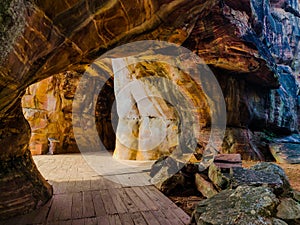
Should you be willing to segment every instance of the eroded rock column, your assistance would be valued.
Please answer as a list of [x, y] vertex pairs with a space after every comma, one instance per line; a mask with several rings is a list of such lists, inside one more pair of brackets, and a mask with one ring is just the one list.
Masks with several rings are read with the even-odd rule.
[[116, 143], [116, 147], [114, 153], [114, 157], [118, 159], [141, 160], [153, 160], [158, 158], [162, 155], [169, 155], [172, 151], [178, 147], [178, 122], [173, 108], [166, 103], [155, 86], [142, 77], [141, 72], [136, 64], [128, 65], [127, 59], [122, 58], [112, 60], [113, 69], [115, 76], [114, 81], [117, 109], [119, 117], [119, 121], [116, 133], [117, 138]]
[[41, 175], [34, 164], [31, 154], [28, 148], [30, 136], [30, 126], [24, 117], [22, 112], [20, 99], [18, 99], [9, 110], [4, 113], [0, 112], [1, 116], [0, 123], [0, 158], [1, 162], [0, 167], [0, 219], [1, 219], [28, 212], [46, 203], [52, 197], [52, 188]]

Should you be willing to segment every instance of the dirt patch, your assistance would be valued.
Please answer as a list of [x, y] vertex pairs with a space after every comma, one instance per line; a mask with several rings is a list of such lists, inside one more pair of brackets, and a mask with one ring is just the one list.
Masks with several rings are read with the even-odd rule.
[[197, 204], [201, 201], [205, 199], [204, 197], [196, 196], [183, 197], [177, 196], [168, 196], [174, 203], [189, 215], [191, 216], [191, 215], [195, 208]]

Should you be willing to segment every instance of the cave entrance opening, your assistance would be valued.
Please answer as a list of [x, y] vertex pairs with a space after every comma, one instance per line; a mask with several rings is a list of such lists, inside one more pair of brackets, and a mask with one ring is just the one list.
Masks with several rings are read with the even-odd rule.
[[[80, 79], [82, 75], [73, 71], [69, 71], [64, 73], [56, 75], [40, 81], [28, 87], [22, 99], [22, 103], [23, 113], [31, 128], [31, 137], [29, 147], [32, 155], [78, 153], [80, 152], [74, 137], [72, 119], [72, 111], [74, 95]], [[114, 121], [118, 121], [116, 109], [114, 92], [113, 77], [108, 79], [99, 93], [95, 108], [95, 115], [96, 127], [99, 137], [106, 149], [112, 152], [115, 148], [115, 129], [117, 125]]]

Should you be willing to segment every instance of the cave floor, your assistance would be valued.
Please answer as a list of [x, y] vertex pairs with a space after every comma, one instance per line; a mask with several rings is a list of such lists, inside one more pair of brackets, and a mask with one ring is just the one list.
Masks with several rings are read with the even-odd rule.
[[[141, 166], [142, 170], [137, 173], [135, 168], [121, 167], [112, 173], [107, 173], [101, 176], [91, 168], [81, 154], [70, 154], [66, 155], [49, 155], [33, 156], [39, 170], [42, 174], [53, 186], [54, 195], [50, 201], [38, 210], [26, 215], [17, 217], [0, 223], [7, 225], [13, 224], [18, 225], [28, 224], [85, 225], [142, 224], [157, 225], [161, 224], [166, 225], [188, 224], [191, 218], [180, 208], [148, 182], [149, 178], [148, 172], [150, 167], [150, 163], [145, 163]], [[112, 161], [108, 160], [107, 156], [102, 157], [103, 165], [112, 164]], [[114, 178], [121, 182], [118, 183], [114, 182]], [[95, 155], [90, 158], [100, 158]]]

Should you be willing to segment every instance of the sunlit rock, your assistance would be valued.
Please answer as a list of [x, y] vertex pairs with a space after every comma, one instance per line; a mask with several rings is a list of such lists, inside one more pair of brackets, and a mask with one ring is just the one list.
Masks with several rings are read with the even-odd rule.
[[[130, 70], [126, 59], [114, 59], [112, 62], [114, 73], [114, 86], [117, 108], [119, 119], [118, 126], [116, 132], [116, 148], [114, 152], [114, 157], [120, 159], [152, 160], [157, 159], [162, 155], [169, 155], [178, 145], [178, 118], [176, 118], [174, 109], [167, 105], [163, 97], [155, 86], [145, 79], [143, 80], [139, 70], [135, 68]], [[135, 65], [130, 65], [134, 67]]]

